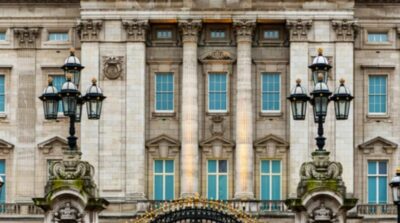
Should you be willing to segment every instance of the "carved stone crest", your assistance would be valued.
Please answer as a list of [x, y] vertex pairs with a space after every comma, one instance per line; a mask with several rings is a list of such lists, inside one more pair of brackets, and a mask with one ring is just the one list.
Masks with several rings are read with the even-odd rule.
[[64, 206], [59, 209], [56, 213], [54, 213], [53, 221], [56, 223], [63, 222], [67, 222], [71, 221], [79, 223], [81, 223], [83, 222], [82, 217], [82, 215], [77, 208], [73, 207], [70, 202], [66, 202]]
[[212, 116], [211, 121], [212, 119], [212, 123], [210, 127], [210, 131], [213, 136], [223, 136], [225, 129], [225, 128], [223, 124], [223, 120], [224, 120], [223, 116], [217, 115], [216, 116]]
[[77, 29], [79, 35], [81, 39], [81, 41], [95, 41], [99, 40], [99, 34], [101, 30], [103, 25], [102, 21], [94, 21], [90, 19], [88, 20], [83, 20], [78, 24]]
[[17, 43], [18, 47], [25, 48], [31, 48], [35, 47], [36, 40], [39, 34], [39, 28], [30, 28], [27, 27], [23, 28], [15, 28], [14, 30], [14, 34], [17, 40]]
[[122, 56], [111, 56], [109, 57], [103, 57], [103, 73], [104, 77], [109, 78], [107, 79], [113, 80], [117, 79], [121, 77], [122, 79], [124, 69], [123, 67], [124, 61], [124, 57]]
[[312, 24], [312, 21], [310, 20], [303, 20], [300, 19], [296, 20], [289, 20], [287, 23], [287, 28], [289, 29], [290, 33], [290, 40], [293, 41], [307, 41], [307, 38], [308, 32], [311, 28]]
[[333, 222], [337, 222], [337, 216], [334, 214], [333, 214], [332, 210], [326, 207], [325, 206], [324, 202], [321, 202], [319, 206], [320, 207], [315, 208], [311, 214], [310, 213], [310, 218], [309, 222], [311, 223], [318, 222], [325, 222], [329, 223]]
[[336, 21], [332, 21], [332, 25], [333, 29], [336, 33], [336, 40], [339, 41], [352, 41], [355, 39], [357, 32], [357, 26], [354, 21], [340, 20], [334, 20]]

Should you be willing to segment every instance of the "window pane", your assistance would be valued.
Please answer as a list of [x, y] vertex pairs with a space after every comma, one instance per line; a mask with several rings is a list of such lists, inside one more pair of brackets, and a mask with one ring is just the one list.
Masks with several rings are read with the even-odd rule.
[[387, 177], [379, 177], [379, 203], [384, 204], [388, 203], [387, 202], [387, 189], [388, 185], [387, 181]]
[[165, 170], [166, 168], [165, 172], [168, 173], [174, 173], [174, 161], [172, 160], [166, 160], [165, 163]]
[[280, 74], [276, 73], [263, 73], [262, 76], [262, 110], [265, 111], [279, 111], [280, 109]]
[[68, 33], [49, 33], [48, 39], [51, 41], [68, 41], [69, 37], [68, 38]]
[[272, 176], [272, 195], [271, 193], [272, 200], [279, 200], [282, 198], [280, 197], [281, 191], [280, 180], [280, 176]]
[[215, 199], [213, 200], [217, 199], [216, 192], [216, 176], [214, 175], [210, 175], [209, 174], [207, 183], [208, 185], [208, 199]]
[[375, 161], [368, 161], [368, 174], [374, 174], [378, 173], [376, 172], [377, 168], [377, 162]]
[[209, 74], [208, 93], [208, 98], [209, 110], [223, 111], [226, 110], [227, 106], [227, 75], [225, 74]]
[[211, 173], [216, 173], [217, 171], [216, 167], [217, 163], [216, 165], [216, 160], [209, 160], [208, 163], [208, 172]]
[[369, 107], [369, 112], [374, 113], [386, 113], [387, 103], [387, 76], [383, 75], [370, 75], [369, 78], [369, 90], [368, 88], [369, 95], [368, 100], [369, 98], [369, 102], [368, 109]]
[[174, 87], [173, 74], [171, 73], [157, 73], [156, 76], [156, 84], [155, 82], [156, 90], [156, 99], [155, 97], [156, 110], [161, 111], [173, 111], [174, 95]]
[[273, 160], [272, 163], [272, 173], [279, 173], [281, 172], [280, 167], [281, 169], [280, 161], [278, 160]]
[[154, 161], [155, 165], [155, 173], [163, 173], [163, 160], [156, 160]]
[[225, 38], [225, 31], [223, 30], [218, 30], [214, 31], [211, 31], [210, 36], [212, 37], [210, 38], [221, 39]]
[[154, 178], [154, 199], [157, 200], [164, 200], [163, 195], [163, 176], [159, 175], [156, 175]]
[[0, 176], [5, 174], [5, 160], [0, 160]]
[[160, 39], [171, 39], [172, 37], [172, 31], [170, 30], [158, 30], [157, 33], [157, 38]]
[[[53, 78], [53, 82], [52, 82], [54, 87], [56, 88], [58, 92], [60, 92], [63, 84], [64, 84], [66, 80], [64, 75], [51, 75], [52, 80]], [[58, 112], [62, 112], [63, 111], [62, 102], [60, 99], [58, 107]]]
[[227, 176], [225, 175], [221, 175], [223, 176], [219, 176], [219, 186], [218, 184], [219, 188], [218, 189], [219, 195], [218, 199], [221, 200], [226, 200], [228, 196], [227, 195]]
[[387, 42], [388, 40], [388, 33], [384, 32], [383, 33], [375, 32], [371, 32], [373, 33], [368, 33], [368, 42]]
[[275, 30], [268, 30], [264, 31], [264, 39], [279, 39], [279, 31]]
[[385, 161], [380, 161], [379, 164], [379, 174], [387, 174], [387, 162]]
[[261, 163], [261, 172], [264, 173], [270, 173], [270, 161], [268, 160], [262, 160]]
[[261, 200], [270, 200], [270, 177], [268, 176], [261, 176]]
[[376, 203], [377, 199], [376, 194], [377, 189], [376, 187], [377, 183], [376, 181], [376, 177], [368, 177], [368, 203]]
[[218, 164], [219, 173], [227, 173], [227, 160], [220, 160], [219, 159]]
[[0, 75], [0, 112], [4, 112], [5, 110], [5, 77], [4, 75]]
[[165, 179], [165, 200], [173, 200], [174, 198], [174, 176], [166, 176]]

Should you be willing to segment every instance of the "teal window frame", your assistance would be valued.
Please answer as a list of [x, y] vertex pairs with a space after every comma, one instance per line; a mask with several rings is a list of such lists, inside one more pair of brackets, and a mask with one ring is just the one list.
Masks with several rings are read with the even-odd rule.
[[[209, 112], [213, 112], [217, 113], [222, 112], [227, 112], [229, 104], [228, 103], [228, 88], [229, 84], [228, 75], [227, 73], [217, 72], [212, 72], [208, 74], [208, 85], [207, 83], [208, 88], [208, 92], [207, 96], [208, 100], [207, 107]], [[223, 77], [222, 79], [220, 78]]]
[[4, 74], [0, 74], [0, 113], [5, 113], [6, 109], [6, 76]]
[[4, 32], [0, 32], [0, 41], [5, 41], [6, 39], [6, 33]]
[[210, 39], [217, 40], [221, 40], [226, 39], [227, 35], [226, 34], [227, 31], [223, 29], [224, 30], [217, 29], [215, 30], [210, 30]]
[[388, 183], [388, 160], [368, 160], [367, 165], [367, 198], [368, 204], [387, 204], [388, 202], [389, 188]]
[[6, 160], [4, 159], [0, 159], [0, 176], [2, 177], [4, 184], [1, 190], [0, 199], [0, 203], [5, 203], [6, 201], [6, 188], [7, 184], [6, 175]]
[[277, 72], [263, 72], [261, 76], [261, 109], [263, 113], [277, 113], [281, 112], [281, 74]]
[[62, 41], [66, 42], [69, 41], [69, 33], [67, 32], [49, 32], [48, 36], [48, 40], [51, 41]]
[[[228, 160], [221, 160], [209, 159], [211, 160], [207, 160], [207, 181], [206, 185], [207, 191], [207, 197], [208, 199], [217, 200], [227, 200], [229, 197], [229, 164]], [[225, 172], [221, 171], [221, 166], [222, 162], [226, 162], [225, 168]], [[225, 178], [225, 188], [221, 187], [222, 182]], [[210, 181], [215, 181], [215, 185], [211, 185]], [[215, 168], [210, 164], [215, 163]], [[215, 197], [212, 197], [211, 194], [215, 194]], [[221, 195], [221, 190], [224, 191]], [[213, 189], [215, 191], [213, 191], [209, 189]], [[213, 170], [211, 169], [215, 169], [215, 171]]]
[[269, 29], [265, 29], [267, 30], [263, 30], [263, 39], [268, 40], [279, 40], [280, 38], [280, 32], [279, 30]]
[[[262, 159], [264, 160], [260, 160], [260, 199], [263, 200], [281, 200], [282, 198], [282, 160], [276, 159]], [[279, 191], [277, 194], [274, 190], [275, 184], [273, 183], [277, 181], [276, 177], [279, 177], [278, 184]], [[276, 166], [272, 165], [275, 163], [279, 163], [279, 168], [277, 172]], [[263, 185], [265, 180], [267, 185]], [[265, 163], [266, 165], [263, 164]]]
[[368, 76], [368, 114], [377, 115], [387, 114], [388, 110], [388, 75], [374, 74], [372, 74]]
[[[175, 197], [175, 162], [174, 160], [164, 159], [155, 159], [153, 165], [153, 199], [156, 200], [173, 200]], [[157, 178], [162, 180], [161, 185], [162, 188], [161, 197], [158, 197], [156, 189], [161, 186], [156, 185], [157, 181]], [[168, 167], [167, 163], [172, 163], [172, 172], [170, 168], [166, 168]], [[158, 170], [160, 166], [156, 164], [160, 163], [161, 162], [162, 163], [162, 167], [161, 171]], [[170, 181], [170, 180], [172, 176], [172, 185], [171, 185], [165, 181]], [[166, 190], [172, 190], [172, 195]]]
[[[52, 78], [53, 82], [53, 85], [57, 90], [59, 93], [61, 90], [62, 86], [66, 81], [65, 77], [64, 75], [50, 74], [52, 75], [48, 75]], [[61, 100], [60, 99], [58, 106], [58, 113], [63, 113], [63, 105]]]
[[171, 72], [160, 72], [155, 74], [155, 111], [158, 112], [174, 112], [174, 108], [175, 104], [174, 102], [175, 78], [173, 73]]
[[172, 39], [172, 34], [173, 36], [172, 30], [166, 29], [158, 29], [160, 30], [156, 30], [156, 38], [160, 40], [168, 40]]
[[389, 40], [389, 36], [388, 32], [368, 32], [367, 37], [369, 43], [387, 43]]

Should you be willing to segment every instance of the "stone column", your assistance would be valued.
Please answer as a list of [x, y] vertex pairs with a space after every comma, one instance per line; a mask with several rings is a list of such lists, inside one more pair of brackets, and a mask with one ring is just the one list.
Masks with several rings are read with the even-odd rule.
[[[100, 66], [100, 62], [99, 34], [103, 25], [102, 21], [82, 20], [78, 25], [78, 31], [81, 41], [81, 61], [85, 69], [83, 69], [81, 75], [80, 88], [83, 94], [85, 94], [86, 88], [94, 76], [99, 80]], [[100, 139], [100, 121], [90, 120], [87, 119], [86, 105], [82, 110], [81, 129], [81, 134], [79, 138], [81, 142], [82, 159], [88, 161], [94, 166], [96, 171], [93, 178], [98, 186], [100, 187], [99, 182], [99, 175], [100, 171], [99, 167]]]
[[197, 20], [183, 20], [179, 22], [179, 27], [182, 34], [183, 50], [183, 58], [182, 91], [184, 95], [182, 98], [181, 131], [181, 141], [182, 145], [181, 152], [181, 197], [191, 196], [198, 192], [199, 192], [199, 159], [198, 136], [198, 86], [197, 63], [197, 48], [198, 34], [201, 28], [201, 21]]
[[[296, 20], [292, 21], [287, 21], [287, 26], [290, 32], [290, 73], [289, 84], [290, 88], [294, 88], [296, 79], [300, 78], [302, 86], [309, 90], [308, 82], [309, 84], [308, 53], [308, 31], [311, 27], [311, 21]], [[289, 175], [288, 181], [289, 197], [295, 196], [298, 182], [300, 181], [299, 171], [298, 171], [303, 162], [307, 161], [310, 153], [314, 148], [309, 149], [309, 122], [314, 120], [309, 120], [309, 114], [304, 121], [293, 121], [292, 116], [290, 112], [290, 126], [289, 124], [290, 138]], [[308, 107], [307, 114], [313, 113], [311, 107]]]
[[236, 104], [236, 120], [235, 124], [236, 134], [235, 165], [235, 192], [234, 197], [239, 199], [254, 198], [254, 179], [253, 172], [254, 168], [253, 139], [253, 122], [252, 77], [252, 71], [251, 73], [252, 63], [251, 53], [252, 47], [252, 36], [255, 26], [255, 21], [251, 20], [238, 20], [233, 23], [236, 32], [237, 42], [237, 81], [236, 85], [237, 89]]
[[148, 26], [148, 20], [134, 20], [132, 21], [123, 21], [123, 25], [126, 31], [127, 45], [126, 56], [127, 54], [126, 97], [126, 157], [126, 196], [131, 199], [145, 199], [146, 171], [145, 160], [146, 155], [145, 146], [145, 95], [146, 57], [146, 47], [145, 45], [146, 33]]
[[[355, 25], [353, 21], [341, 21], [332, 21], [332, 26], [336, 33], [335, 56], [335, 66], [336, 74], [335, 87], [339, 86], [339, 80], [344, 77], [345, 81], [345, 84], [351, 91], [354, 96], [353, 86], [354, 76], [353, 69], [354, 71], [354, 59], [353, 55], [354, 49], [354, 39]], [[336, 148], [335, 153], [336, 161], [342, 163], [344, 171], [343, 175], [343, 179], [346, 184], [347, 192], [350, 193], [354, 193], [354, 148], [355, 150], [354, 141], [354, 116], [353, 114], [354, 106], [352, 101], [351, 104], [348, 120], [342, 121], [336, 121], [335, 126], [335, 142]]]

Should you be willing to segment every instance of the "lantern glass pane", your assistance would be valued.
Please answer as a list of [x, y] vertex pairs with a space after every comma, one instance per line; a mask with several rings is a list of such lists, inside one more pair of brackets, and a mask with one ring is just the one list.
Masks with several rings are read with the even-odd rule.
[[87, 103], [87, 109], [88, 119], [99, 119], [101, 114], [102, 101], [94, 99], [90, 99]]
[[71, 69], [65, 69], [64, 72], [65, 76], [70, 73], [71, 75], [72, 73], [71, 82], [74, 83], [77, 87], [78, 88], [80, 81], [80, 72], [81, 74], [80, 70], [73, 69], [69, 68]]
[[303, 120], [305, 119], [306, 107], [307, 102], [305, 101], [297, 100], [299, 101], [292, 101], [291, 105], [292, 107], [292, 111], [293, 119], [296, 120]]
[[77, 103], [76, 108], [75, 120], [76, 122], [80, 122], [81, 120], [82, 109], [82, 105], [81, 103]]
[[62, 99], [63, 103], [63, 107], [64, 115], [67, 116], [75, 115], [76, 111], [77, 100], [75, 96], [64, 96]]
[[335, 108], [336, 118], [339, 120], [344, 120], [348, 118], [349, 111], [350, 105], [350, 101], [348, 101], [344, 99], [339, 99], [341, 100], [335, 101]]
[[323, 78], [322, 82], [327, 83], [328, 77], [328, 71], [319, 70], [313, 71], [312, 74], [312, 79], [315, 86], [319, 81], [318, 78], [319, 74], [322, 74]]
[[43, 102], [43, 104], [45, 116], [46, 119], [55, 119], [57, 118], [58, 108], [58, 101], [56, 100], [47, 100]]

